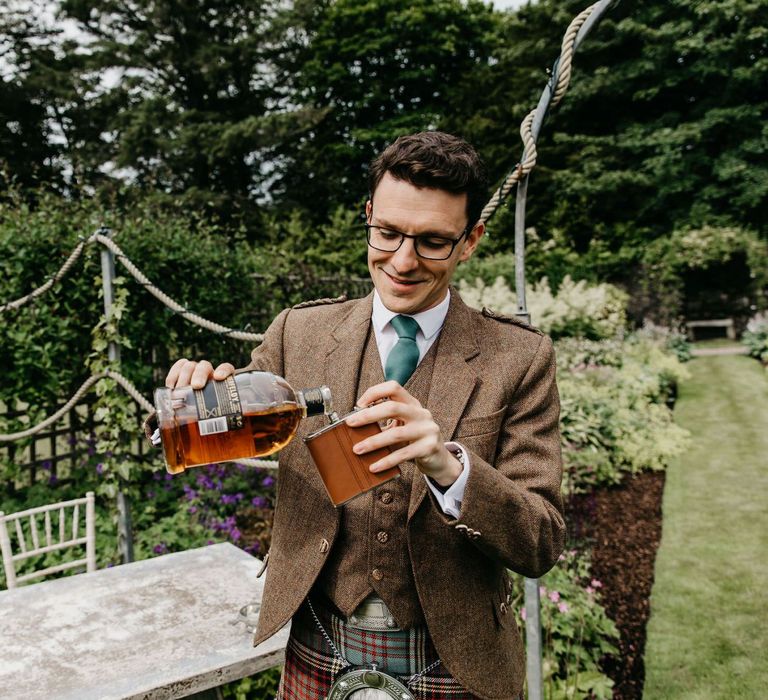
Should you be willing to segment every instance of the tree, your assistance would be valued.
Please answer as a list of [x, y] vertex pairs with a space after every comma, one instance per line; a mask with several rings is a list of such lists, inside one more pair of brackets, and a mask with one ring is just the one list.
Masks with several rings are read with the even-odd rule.
[[322, 220], [339, 204], [358, 206], [365, 193], [365, 177], [368, 161], [399, 134], [436, 127], [443, 115], [455, 108], [453, 93], [455, 86], [489, 61], [487, 38], [493, 35], [494, 12], [478, 0], [384, 0], [374, 1], [339, 0], [314, 3], [304, 11], [305, 42], [297, 47], [292, 71], [296, 102], [322, 114], [322, 118], [295, 143], [290, 144], [285, 156], [292, 165], [274, 191], [286, 204], [306, 207], [317, 220]]
[[267, 165], [273, 162], [275, 149], [310, 117], [300, 110], [280, 110], [284, 99], [277, 87], [270, 57], [281, 37], [274, 34], [277, 3], [272, 0], [197, 0], [191, 3], [142, 0], [109, 0], [96, 4], [82, 0], [62, 0], [62, 16], [77, 21], [88, 37], [89, 67], [102, 81], [90, 104], [91, 113], [105, 113], [105, 131], [101, 135], [101, 167], [128, 174], [139, 187], [186, 198], [191, 205], [211, 210], [221, 216], [254, 214], [254, 203], [264, 192], [264, 184], [271, 176]]
[[50, 33], [30, 16], [11, 6], [0, 9], [0, 66], [4, 66], [4, 75], [0, 75], [0, 190], [6, 190], [11, 179], [18, 190], [28, 191], [34, 187], [60, 185], [60, 173], [57, 167], [59, 148], [54, 142], [50, 107], [50, 92], [39, 65], [32, 55], [39, 55], [50, 41]]
[[[531, 179], [529, 222], [548, 247], [548, 260], [539, 259], [544, 267], [577, 257], [577, 275], [628, 281], [634, 275], [647, 242], [677, 230], [711, 225], [751, 227], [766, 238], [768, 231], [765, 202], [768, 197], [768, 92], [768, 5], [756, 0], [684, 0], [680, 2], [623, 3], [612, 10], [577, 52], [571, 87], [563, 102], [550, 116], [540, 139], [539, 164]], [[543, 52], [555, 56], [562, 31], [583, 5], [579, 0], [545, 0], [523, 8], [502, 27], [504, 46], [493, 80], [502, 94], [512, 81], [542, 68]], [[500, 130], [487, 129], [479, 146], [498, 148]], [[523, 25], [529, 36], [519, 35]]]

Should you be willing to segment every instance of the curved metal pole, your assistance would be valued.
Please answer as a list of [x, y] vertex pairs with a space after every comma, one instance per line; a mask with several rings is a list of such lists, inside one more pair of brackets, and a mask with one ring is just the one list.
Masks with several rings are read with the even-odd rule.
[[[524, 602], [526, 613], [526, 661], [528, 700], [543, 700], [542, 644], [541, 625], [541, 615], [538, 579], [524, 578]], [[515, 283], [517, 303], [516, 315], [526, 322], [531, 322], [527, 307], [525, 284], [525, 217], [529, 176], [527, 172], [517, 183], [515, 213], [514, 236], [515, 266]], [[536, 142], [552, 101], [559, 74], [559, 56], [553, 66], [552, 74], [542, 93], [534, 115], [531, 131]], [[618, 0], [601, 0], [595, 10], [580, 28], [574, 41], [574, 52], [601, 18]], [[519, 162], [525, 162], [525, 150]]]
[[[525, 298], [525, 218], [527, 191], [529, 174], [525, 174], [518, 182], [516, 196], [515, 223], [515, 265], [516, 273], [515, 278], [518, 303], [517, 316], [528, 322], [530, 321]], [[536, 108], [531, 129], [535, 141], [537, 141], [544, 121], [547, 116], [559, 75], [559, 57], [554, 63], [551, 76], [544, 89]], [[601, 0], [595, 10], [580, 28], [574, 41], [574, 52], [607, 11], [621, 0]], [[525, 161], [525, 149], [520, 161]]]

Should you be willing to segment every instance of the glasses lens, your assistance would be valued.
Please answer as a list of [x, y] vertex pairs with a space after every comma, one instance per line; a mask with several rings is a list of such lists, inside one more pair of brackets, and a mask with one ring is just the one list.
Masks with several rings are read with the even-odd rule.
[[368, 226], [368, 241], [371, 246], [380, 250], [390, 252], [397, 250], [401, 244], [403, 237], [401, 233], [381, 228], [377, 226]]
[[446, 238], [425, 236], [415, 238], [415, 244], [417, 253], [423, 258], [439, 260], [448, 258], [452, 253], [454, 246], [454, 241]]

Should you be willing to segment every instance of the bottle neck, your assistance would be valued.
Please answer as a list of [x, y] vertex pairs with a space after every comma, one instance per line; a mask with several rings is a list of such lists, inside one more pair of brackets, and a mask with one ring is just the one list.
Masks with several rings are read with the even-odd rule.
[[332, 395], [329, 387], [324, 386], [303, 389], [296, 392], [298, 405], [302, 408], [304, 417], [310, 417], [318, 415], [324, 415], [328, 416], [330, 421], [334, 422], [338, 420], [338, 416], [333, 409]]

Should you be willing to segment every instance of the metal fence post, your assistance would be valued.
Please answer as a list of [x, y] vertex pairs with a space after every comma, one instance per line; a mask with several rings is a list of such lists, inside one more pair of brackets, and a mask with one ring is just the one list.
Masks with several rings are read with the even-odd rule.
[[[526, 615], [525, 625], [526, 633], [526, 659], [528, 700], [543, 700], [543, 685], [541, 611], [538, 579], [524, 578], [524, 603]], [[524, 321], [530, 323], [531, 319], [527, 307], [525, 284], [525, 218], [529, 172], [517, 182], [514, 228], [515, 282], [517, 305], [516, 315]], [[534, 142], [537, 141], [543, 122], [553, 98], [559, 72], [560, 56], [554, 64], [551, 77], [541, 96], [535, 112], [531, 128]], [[574, 41], [573, 50], [577, 48], [600, 19], [619, 0], [601, 0], [594, 5], [593, 12], [579, 29]], [[524, 163], [526, 154], [525, 150], [519, 162]]]
[[[132, 522], [130, 508], [130, 503], [125, 494], [119, 489], [117, 496], [118, 526], [118, 546], [123, 563], [130, 563], [134, 560], [133, 549]], [[105, 319], [110, 317], [114, 296], [113, 282], [115, 275], [114, 255], [111, 250], [103, 247], [101, 251], [101, 264]], [[112, 364], [114, 369], [118, 369], [120, 360], [120, 347], [111, 340], [108, 346], [108, 358]], [[111, 237], [112, 233], [110, 229], [103, 228], [98, 231], [104, 236]]]
[[526, 621], [525, 619], [526, 639], [526, 667], [528, 690], [528, 700], [543, 700], [542, 646], [542, 640], [539, 589], [538, 579], [524, 578], [524, 585]]

